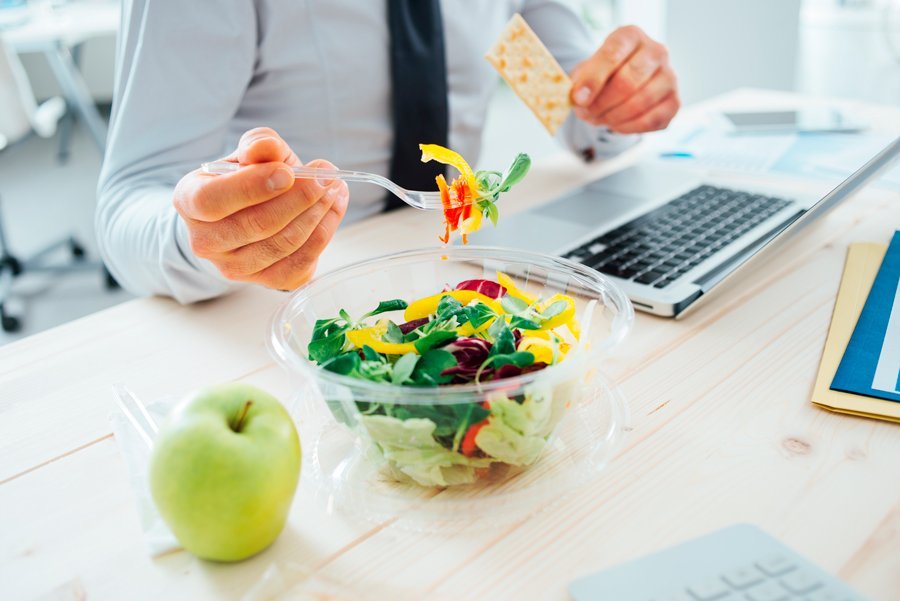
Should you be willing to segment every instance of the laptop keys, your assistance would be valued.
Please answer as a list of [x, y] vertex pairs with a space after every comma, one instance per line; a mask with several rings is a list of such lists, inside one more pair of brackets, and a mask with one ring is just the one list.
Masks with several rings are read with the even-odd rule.
[[603, 234], [567, 254], [567, 258], [580, 262], [605, 274], [660, 288], [665, 287], [751, 229], [789, 204], [786, 200], [703, 185], [632, 221]]

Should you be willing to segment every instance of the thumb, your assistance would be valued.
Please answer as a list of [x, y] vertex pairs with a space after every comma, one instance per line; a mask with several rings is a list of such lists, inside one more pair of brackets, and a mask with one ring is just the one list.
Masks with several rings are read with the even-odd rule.
[[287, 143], [271, 128], [261, 127], [252, 129], [244, 133], [239, 142], [235, 155], [239, 163], [244, 165], [271, 162], [282, 162], [292, 165], [300, 165], [300, 162]]

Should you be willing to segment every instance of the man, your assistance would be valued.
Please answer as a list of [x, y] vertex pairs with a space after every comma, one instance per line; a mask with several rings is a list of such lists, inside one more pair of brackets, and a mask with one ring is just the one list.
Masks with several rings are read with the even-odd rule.
[[[96, 227], [102, 253], [115, 278], [135, 294], [166, 294], [186, 303], [221, 295], [247, 282], [288, 291], [311, 279], [317, 260], [343, 219], [358, 220], [386, 209], [385, 191], [371, 184], [354, 187], [352, 203], [345, 182], [294, 179], [289, 165], [368, 171], [388, 175], [410, 189], [433, 188], [433, 168], [415, 164], [418, 142], [444, 143], [475, 163], [488, 103], [498, 77], [482, 56], [514, 12], [520, 12], [572, 77], [573, 114], [557, 136], [585, 158], [614, 153], [628, 144], [629, 135], [665, 128], [679, 108], [675, 79], [664, 48], [633, 26], [614, 31], [597, 50], [577, 16], [560, 0], [235, 0], [223, 3], [132, 0], [124, 4], [113, 114], [106, 157], [100, 180]], [[200, 163], [228, 154], [242, 169], [229, 175], [211, 176], [196, 171]]]

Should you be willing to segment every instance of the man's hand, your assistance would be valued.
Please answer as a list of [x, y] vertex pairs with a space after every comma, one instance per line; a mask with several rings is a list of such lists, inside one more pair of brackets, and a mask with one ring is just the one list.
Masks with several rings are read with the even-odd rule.
[[[290, 167], [302, 164], [286, 143], [270, 128], [256, 128], [242, 135], [237, 150], [228, 158], [243, 165], [240, 170], [229, 174], [212, 176], [199, 171], [190, 172], [178, 183], [174, 195], [174, 206], [187, 225], [192, 250], [199, 257], [210, 260], [227, 279], [245, 281], [281, 290], [291, 290], [305, 283], [313, 276], [318, 258], [332, 237], [346, 211], [349, 195], [346, 183], [339, 180], [295, 180]], [[306, 164], [312, 168], [335, 169], [329, 162], [318, 160]]]
[[604, 125], [617, 133], [639, 133], [663, 129], [668, 126], [680, 106], [675, 75], [670, 65], [666, 48], [651, 39], [638, 27], [629, 26], [618, 29], [608, 36], [601, 47], [593, 56], [576, 66], [572, 73], [572, 99], [576, 116], [593, 125]]

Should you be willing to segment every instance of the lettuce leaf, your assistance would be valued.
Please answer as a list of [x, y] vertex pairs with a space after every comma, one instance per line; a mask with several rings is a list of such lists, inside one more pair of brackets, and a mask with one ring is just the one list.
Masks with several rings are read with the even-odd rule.
[[515, 466], [527, 466], [537, 461], [558, 418], [553, 409], [552, 395], [528, 394], [521, 404], [502, 395], [493, 396], [489, 401], [491, 413], [488, 424], [481, 428], [475, 438], [476, 445], [483, 451], [496, 460]]
[[429, 419], [415, 418], [403, 420], [383, 415], [361, 416], [361, 420], [371, 438], [380, 449], [395, 471], [424, 486], [444, 486], [474, 482], [476, 478], [475, 469], [489, 467], [493, 460], [489, 458], [469, 458], [457, 452], [450, 451], [438, 443], [434, 437], [435, 423]]

